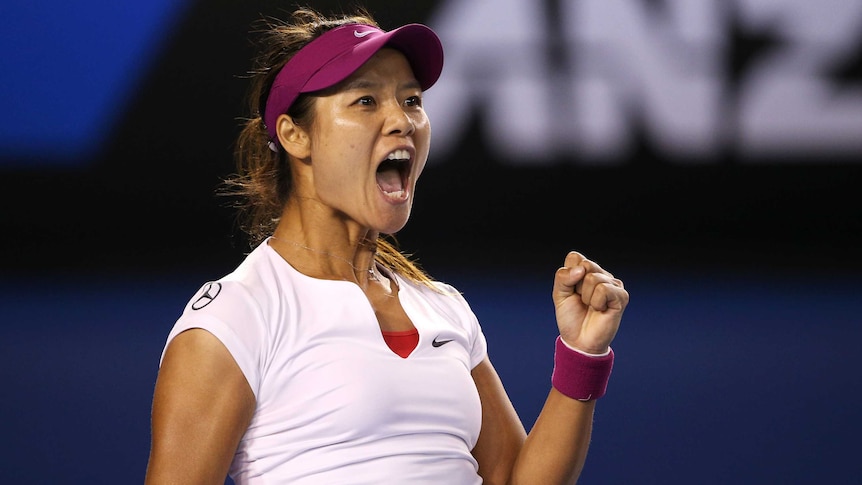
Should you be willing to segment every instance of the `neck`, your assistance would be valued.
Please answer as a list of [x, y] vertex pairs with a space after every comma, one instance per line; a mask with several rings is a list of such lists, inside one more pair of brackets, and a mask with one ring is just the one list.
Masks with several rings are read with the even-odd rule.
[[277, 244], [295, 249], [289, 252], [296, 256], [289, 258], [290, 261], [299, 263], [307, 269], [316, 266], [314, 272], [323, 276], [336, 274], [339, 278], [344, 279], [345, 271], [349, 269], [353, 279], [359, 282], [363, 280], [379, 280], [379, 274], [375, 265], [376, 242], [362, 240], [353, 250], [351, 259], [333, 251], [316, 248], [311, 245], [280, 236], [272, 235], [271, 240]]

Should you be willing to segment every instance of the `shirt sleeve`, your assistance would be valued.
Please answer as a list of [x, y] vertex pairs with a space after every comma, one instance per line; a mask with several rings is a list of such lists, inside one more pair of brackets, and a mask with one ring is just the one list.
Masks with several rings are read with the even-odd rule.
[[217, 281], [207, 283], [195, 294], [186, 306], [183, 313], [172, 327], [161, 355], [160, 364], [171, 341], [179, 334], [189, 329], [198, 328], [205, 330], [215, 336], [227, 349], [243, 373], [256, 397], [260, 388], [260, 380], [261, 344], [264, 340], [265, 327], [260, 310], [251, 296], [240, 284], [234, 281]]

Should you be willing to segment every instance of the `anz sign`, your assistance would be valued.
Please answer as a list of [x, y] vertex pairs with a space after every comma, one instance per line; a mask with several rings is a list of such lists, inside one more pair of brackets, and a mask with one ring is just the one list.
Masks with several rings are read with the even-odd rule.
[[742, 163], [809, 163], [828, 162], [859, 163], [862, 158], [862, 0], [561, 0], [450, 0], [440, 3], [428, 23], [438, 32], [445, 46], [446, 61], [442, 78], [426, 95], [426, 106], [433, 123], [435, 160], [444, 160], [468, 140], [462, 139], [469, 123], [480, 120], [484, 143], [497, 158], [513, 165], [543, 165], [561, 158], [575, 158], [579, 163], [600, 165], [619, 164], [635, 154], [638, 135], [662, 158], [680, 164], [713, 163], [729, 156]]

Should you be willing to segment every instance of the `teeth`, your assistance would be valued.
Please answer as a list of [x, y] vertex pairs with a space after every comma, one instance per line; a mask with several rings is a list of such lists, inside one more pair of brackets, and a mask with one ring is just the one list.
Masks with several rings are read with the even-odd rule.
[[389, 154], [387, 157], [388, 160], [409, 160], [410, 156], [409, 151], [402, 149], [400, 150], [396, 150]]

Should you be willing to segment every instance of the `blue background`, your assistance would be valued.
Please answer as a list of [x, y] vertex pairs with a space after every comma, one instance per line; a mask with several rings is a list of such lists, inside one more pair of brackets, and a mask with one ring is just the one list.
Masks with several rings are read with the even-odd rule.
[[[862, 287], [857, 280], [814, 274], [801, 278], [778, 275], [641, 272], [621, 269], [633, 298], [614, 346], [617, 357], [608, 393], [598, 404], [592, 445], [581, 483], [622, 484], [857, 483], [862, 471], [858, 456], [862, 402], [857, 346], [862, 336], [858, 320]], [[208, 274], [166, 275], [146, 281], [135, 277], [69, 281], [61, 278], [3, 283], [0, 304], [9, 324], [0, 327], [0, 376], [6, 390], [0, 404], [3, 481], [19, 484], [78, 483], [141, 483], [149, 445], [149, 407], [159, 357], [168, 329], [186, 301]], [[492, 358], [525, 425], [532, 424], [547, 394], [555, 335], [547, 274], [505, 279], [443, 272], [442, 276], [464, 292], [484, 326]]]

